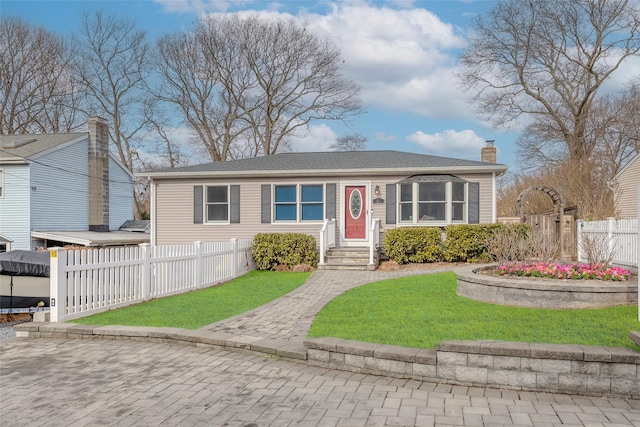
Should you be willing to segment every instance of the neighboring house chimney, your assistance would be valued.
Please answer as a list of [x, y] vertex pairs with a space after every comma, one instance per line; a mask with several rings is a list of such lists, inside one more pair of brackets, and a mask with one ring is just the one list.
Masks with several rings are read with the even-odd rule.
[[109, 129], [106, 121], [99, 117], [91, 117], [88, 119], [89, 137], [88, 162], [89, 186], [89, 231], [109, 232], [109, 153], [108, 149], [109, 137]]
[[496, 163], [497, 159], [497, 150], [494, 144], [495, 140], [486, 140], [487, 146], [482, 148], [481, 153], [481, 162]]

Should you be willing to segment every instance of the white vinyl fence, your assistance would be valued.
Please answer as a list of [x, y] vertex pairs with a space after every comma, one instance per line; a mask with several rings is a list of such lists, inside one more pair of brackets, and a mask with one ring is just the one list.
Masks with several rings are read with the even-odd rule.
[[51, 303], [50, 322], [61, 322], [160, 297], [202, 288], [235, 278], [256, 268], [250, 251], [252, 239], [232, 239], [228, 242], [218, 242], [210, 243], [196, 242], [192, 244], [157, 246], [142, 244], [136, 247], [106, 248], [68, 251], [63, 248], [51, 248], [50, 253], [50, 291]]
[[613, 217], [606, 220], [598, 221], [577, 221], [577, 229], [578, 261], [583, 262], [587, 261], [585, 254], [582, 235], [590, 235], [601, 236], [601, 239], [595, 239], [607, 247], [607, 251], [613, 255], [613, 264], [625, 266], [638, 267], [638, 261], [639, 257], [638, 252], [638, 219], [631, 219], [617, 220]]

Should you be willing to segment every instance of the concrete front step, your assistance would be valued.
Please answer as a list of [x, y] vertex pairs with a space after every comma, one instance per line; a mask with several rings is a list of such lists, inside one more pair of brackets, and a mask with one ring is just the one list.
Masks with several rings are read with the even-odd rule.
[[369, 249], [367, 248], [363, 249], [359, 248], [350, 249], [346, 248], [337, 248], [335, 249], [331, 249], [327, 252], [327, 256], [339, 256], [352, 257], [350, 256], [357, 257], [369, 257]]
[[358, 256], [356, 257], [350, 256], [328, 255], [324, 257], [327, 263], [357, 263], [361, 262], [368, 263], [369, 261], [369, 255], [363, 256]]
[[318, 265], [318, 270], [349, 270], [368, 271], [366, 270], [373, 271], [378, 267], [376, 265], [362, 264], [325, 264], [323, 265]]
[[[329, 250], [325, 257], [325, 264], [318, 267], [319, 269], [330, 270], [375, 270], [376, 265], [369, 265], [369, 247], [337, 247]], [[377, 259], [373, 261], [377, 262]]]

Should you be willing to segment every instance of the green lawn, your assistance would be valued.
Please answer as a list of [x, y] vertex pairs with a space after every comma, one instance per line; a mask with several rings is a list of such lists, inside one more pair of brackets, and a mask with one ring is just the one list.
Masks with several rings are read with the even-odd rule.
[[436, 343], [448, 340], [471, 340], [488, 339], [540, 343], [560, 343], [627, 347], [640, 351], [628, 337], [629, 330], [640, 330], [637, 305], [597, 309], [568, 310], [536, 309], [496, 305], [475, 301], [456, 295], [456, 278], [454, 273], [440, 273], [430, 275], [416, 276], [379, 282], [352, 289], [331, 302], [319, 313], [311, 328], [309, 336], [314, 337], [328, 336], [354, 340], [422, 348], [433, 348]]
[[276, 272], [255, 270], [225, 284], [179, 295], [161, 298], [75, 320], [72, 322], [94, 325], [111, 325], [173, 327], [189, 329], [197, 329], [220, 320], [226, 319], [247, 311], [269, 302], [295, 289], [306, 281], [311, 273]]

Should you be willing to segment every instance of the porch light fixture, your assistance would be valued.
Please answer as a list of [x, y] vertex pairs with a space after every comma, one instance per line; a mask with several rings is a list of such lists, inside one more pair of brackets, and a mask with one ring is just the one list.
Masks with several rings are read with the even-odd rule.
[[380, 196], [380, 189], [379, 185], [376, 185], [374, 192], [376, 196]]

